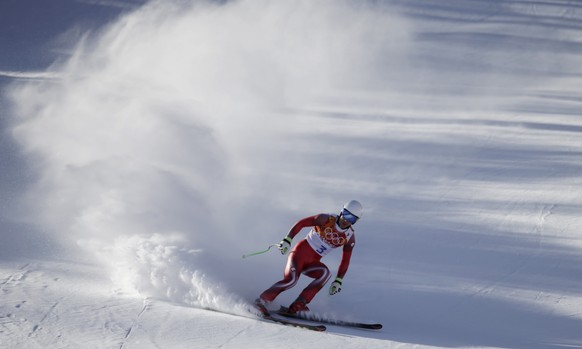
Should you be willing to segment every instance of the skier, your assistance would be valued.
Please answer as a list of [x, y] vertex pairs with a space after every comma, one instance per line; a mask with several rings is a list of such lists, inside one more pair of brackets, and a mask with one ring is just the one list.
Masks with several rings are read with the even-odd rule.
[[329, 289], [329, 294], [334, 295], [341, 290], [343, 278], [348, 269], [353, 248], [355, 244], [355, 236], [353, 226], [362, 215], [362, 205], [356, 200], [351, 200], [344, 205], [342, 210], [338, 215], [330, 214], [319, 214], [301, 219], [291, 228], [287, 235], [277, 247], [284, 256], [291, 246], [292, 240], [303, 228], [313, 227], [306, 237], [297, 244], [290, 253], [287, 262], [284, 272], [284, 278], [274, 284], [260, 295], [255, 302], [256, 308], [264, 315], [270, 314], [267, 307], [279, 294], [293, 287], [297, 284], [299, 277], [302, 273], [314, 279], [301, 293], [297, 299], [287, 308], [281, 308], [289, 314], [308, 311], [307, 305], [327, 282], [331, 275], [327, 266], [320, 261], [322, 257], [328, 254], [333, 249], [342, 247], [343, 254], [336, 277]]

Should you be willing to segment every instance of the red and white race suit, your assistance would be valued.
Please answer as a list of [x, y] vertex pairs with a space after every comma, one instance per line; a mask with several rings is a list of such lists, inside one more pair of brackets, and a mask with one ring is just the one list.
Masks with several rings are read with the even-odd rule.
[[299, 295], [308, 304], [330, 278], [331, 274], [326, 265], [321, 262], [321, 258], [336, 248], [343, 247], [342, 258], [338, 270], [337, 277], [343, 278], [348, 269], [353, 249], [355, 245], [355, 232], [351, 226], [346, 229], [341, 229], [337, 224], [337, 216], [330, 214], [320, 214], [304, 218], [297, 222], [290, 230], [288, 235], [292, 238], [300, 232], [303, 228], [312, 227], [306, 238], [300, 241], [293, 249], [289, 255], [284, 273], [284, 278], [273, 285], [261, 294], [262, 299], [269, 302], [273, 301], [280, 293], [293, 287], [297, 284], [300, 275], [303, 274], [314, 279]]

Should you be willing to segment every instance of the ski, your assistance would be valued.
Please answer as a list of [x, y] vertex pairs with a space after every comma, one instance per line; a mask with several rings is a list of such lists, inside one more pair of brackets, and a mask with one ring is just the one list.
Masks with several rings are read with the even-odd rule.
[[275, 313], [286, 318], [291, 318], [309, 321], [334, 325], [338, 326], [351, 327], [363, 329], [376, 330], [382, 329], [382, 324], [376, 323], [366, 323], [350, 321], [333, 319], [326, 318], [309, 314], [302, 313], [296, 314], [288, 313], [284, 307], [281, 307], [281, 309]]
[[244, 315], [240, 314], [227, 312], [215, 309], [209, 308], [202, 308], [202, 309], [219, 313], [229, 315], [251, 319], [257, 320], [265, 322], [274, 323], [292, 327], [301, 328], [318, 332], [322, 332], [326, 331], [326, 326], [319, 324], [309, 324], [293, 321], [286, 319], [279, 318], [274, 316], [270, 313], [263, 314], [249, 313], [248, 315]]
[[310, 330], [320, 332], [326, 331], [326, 327], [323, 325], [315, 325], [302, 323], [279, 318], [275, 317], [270, 314], [264, 314], [259, 317], [265, 320], [283, 325], [288, 326]]

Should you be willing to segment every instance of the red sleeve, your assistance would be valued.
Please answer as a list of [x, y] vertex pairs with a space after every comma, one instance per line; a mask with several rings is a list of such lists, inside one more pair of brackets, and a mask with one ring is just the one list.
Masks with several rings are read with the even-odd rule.
[[307, 217], [300, 220], [291, 228], [287, 235], [293, 239], [303, 228], [310, 227], [317, 225], [323, 224], [328, 220], [328, 215], [324, 214], [320, 214], [308, 217]]
[[352, 251], [355, 245], [355, 233], [345, 245], [344, 244], [343, 250], [342, 257], [338, 270], [337, 277], [342, 278], [343, 278], [346, 273], [348, 269], [352, 253]]

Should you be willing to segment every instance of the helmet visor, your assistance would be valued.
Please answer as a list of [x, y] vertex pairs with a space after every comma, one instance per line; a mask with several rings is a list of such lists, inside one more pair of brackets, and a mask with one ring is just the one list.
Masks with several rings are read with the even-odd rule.
[[341, 212], [340, 214], [344, 220], [345, 220], [351, 224], [353, 224], [357, 222], [359, 218], [346, 209], [344, 208]]

